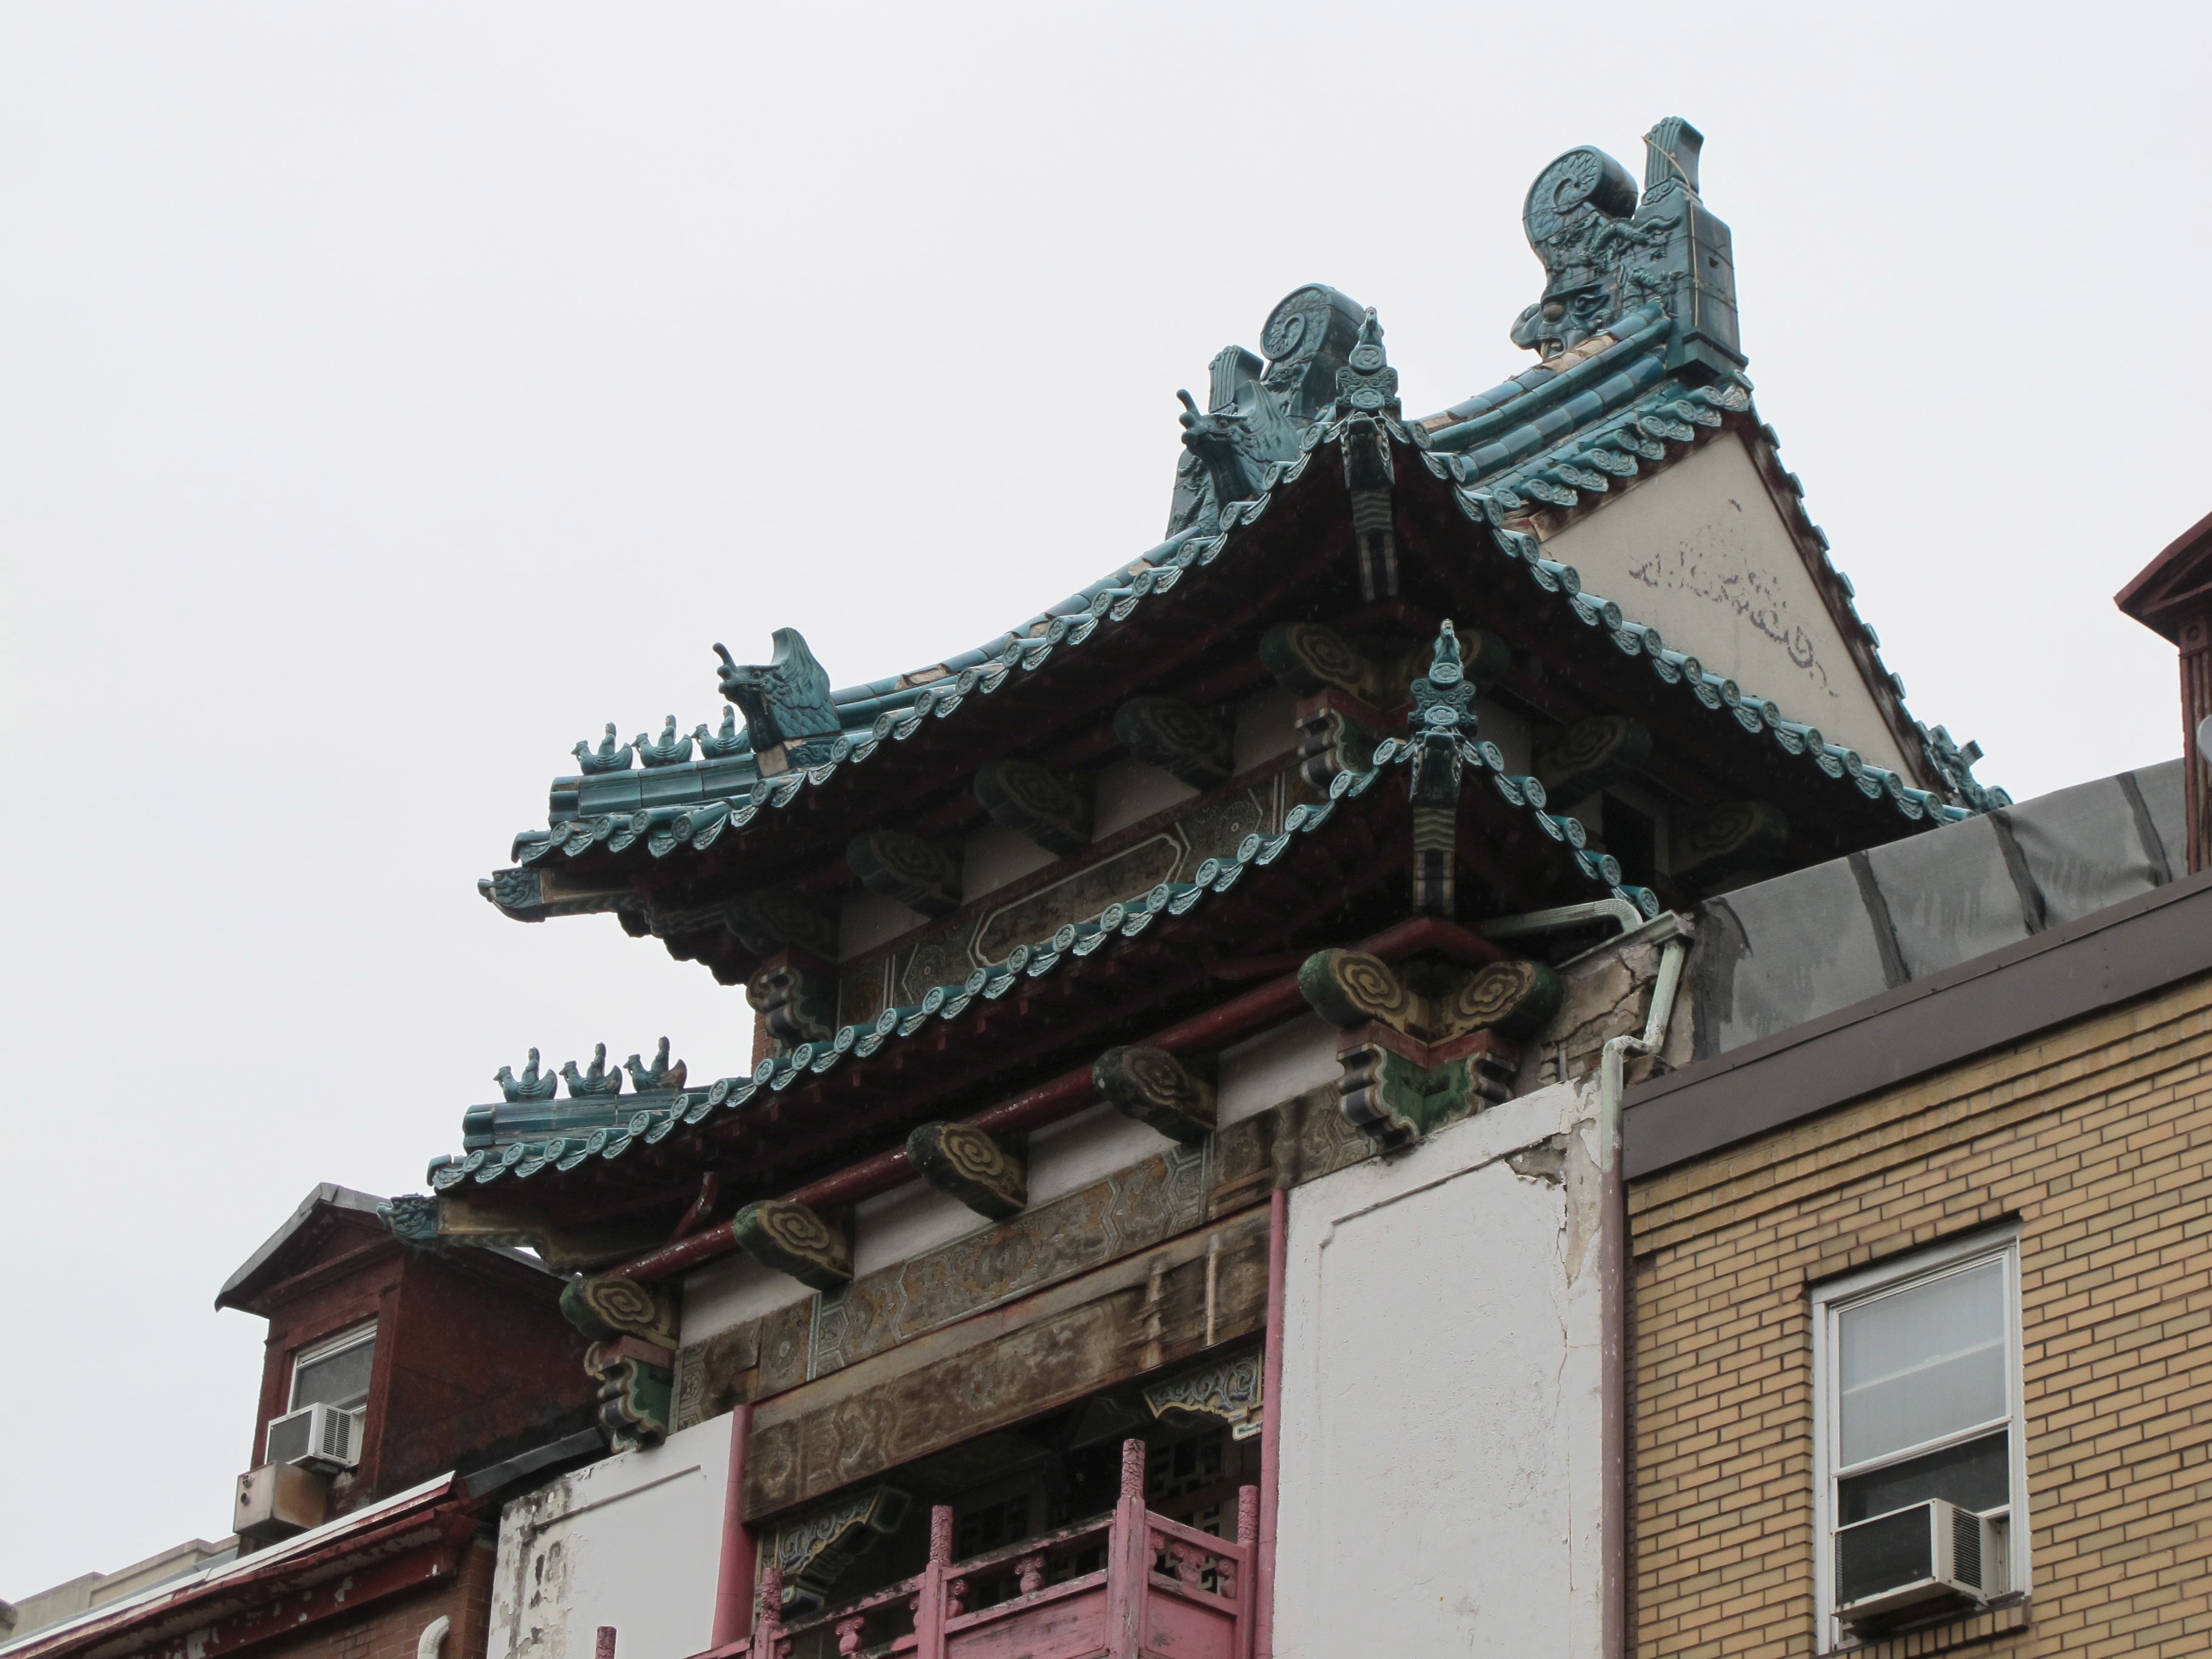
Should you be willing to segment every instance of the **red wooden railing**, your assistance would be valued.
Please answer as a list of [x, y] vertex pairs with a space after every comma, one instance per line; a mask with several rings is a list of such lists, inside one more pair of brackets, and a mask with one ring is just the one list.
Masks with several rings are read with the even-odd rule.
[[951, 1559], [952, 1510], [942, 1505], [933, 1510], [929, 1564], [920, 1575], [845, 1605], [784, 1624], [781, 1572], [772, 1565], [763, 1572], [751, 1636], [708, 1650], [693, 1659], [788, 1659], [800, 1641], [826, 1648], [819, 1632], [832, 1632], [839, 1659], [1252, 1659], [1258, 1508], [1257, 1488], [1241, 1489], [1237, 1540], [1231, 1542], [1150, 1512], [1143, 1501], [1145, 1447], [1134, 1439], [1124, 1443], [1120, 1499], [1111, 1514], [959, 1563]]

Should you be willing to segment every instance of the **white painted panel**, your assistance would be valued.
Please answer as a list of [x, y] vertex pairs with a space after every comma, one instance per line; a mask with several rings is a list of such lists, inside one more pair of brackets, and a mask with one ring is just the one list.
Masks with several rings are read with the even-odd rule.
[[682, 1339], [688, 1346], [813, 1293], [788, 1275], [768, 1270], [746, 1255], [733, 1253], [687, 1274], [683, 1284]]
[[1869, 761], [1903, 771], [1904, 761], [1741, 439], [1724, 433], [1547, 541], [1546, 556], [1576, 567], [1588, 592], [1616, 601], [1631, 619], [1657, 628], [1669, 647], [1697, 655], [1708, 672], [1735, 679], [1744, 691], [1778, 702], [1788, 719], [1817, 726], [1830, 741], [1853, 747]]
[[609, 1457], [508, 1504], [501, 1514], [488, 1650], [489, 1659], [589, 1659], [599, 1626], [612, 1626], [623, 1659], [678, 1659], [705, 1649], [711, 1636], [732, 1414], [726, 1414], [672, 1437], [660, 1447]]
[[[1600, 1286], [1592, 1238], [1599, 1188], [1585, 1146], [1587, 1098], [1557, 1085], [1443, 1130], [1401, 1157], [1358, 1164], [1292, 1191], [1289, 1221], [1276, 1646], [1282, 1659], [1316, 1659], [1346, 1653], [1546, 1655], [1548, 1659], [1596, 1659], [1601, 1636]], [[1524, 1175], [1510, 1158], [1534, 1146]], [[1564, 1152], [1547, 1141], [1567, 1131]]]
[[1218, 1121], [1224, 1127], [1255, 1115], [1319, 1085], [1334, 1083], [1340, 1074], [1336, 1030], [1310, 1012], [1223, 1051], [1217, 1077]]

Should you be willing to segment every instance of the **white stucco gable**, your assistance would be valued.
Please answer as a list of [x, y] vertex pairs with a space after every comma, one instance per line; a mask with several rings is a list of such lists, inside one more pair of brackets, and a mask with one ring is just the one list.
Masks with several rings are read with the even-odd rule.
[[1708, 672], [1734, 679], [1746, 692], [1778, 703], [1786, 718], [1817, 727], [1830, 742], [1851, 747], [1869, 762], [1913, 776], [1741, 435], [1728, 430], [1547, 538], [1545, 556], [1575, 567], [1587, 590], [1617, 602], [1631, 619], [1657, 629], [1669, 647], [1697, 656]]

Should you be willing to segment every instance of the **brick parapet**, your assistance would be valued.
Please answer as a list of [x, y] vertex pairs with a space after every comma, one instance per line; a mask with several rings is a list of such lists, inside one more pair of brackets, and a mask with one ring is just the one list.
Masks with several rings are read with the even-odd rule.
[[1872, 1659], [1960, 1650], [2012, 1655], [2208, 1652], [2212, 1633], [2212, 1363], [2201, 1359], [2212, 1330], [2212, 976], [2204, 976], [1656, 1176], [1631, 1192], [1635, 1252], [1636, 1645], [1641, 1655], [1809, 1656], [1815, 1651], [1810, 1285], [2007, 1217], [2020, 1223], [2032, 1583], [2029, 1602], [1858, 1650]]

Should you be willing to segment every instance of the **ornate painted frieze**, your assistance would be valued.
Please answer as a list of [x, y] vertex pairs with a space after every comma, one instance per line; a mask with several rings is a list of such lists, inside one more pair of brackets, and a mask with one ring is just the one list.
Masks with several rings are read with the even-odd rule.
[[[888, 1009], [914, 1006], [934, 987], [958, 985], [976, 969], [1006, 961], [1011, 954], [1118, 903], [1134, 901], [1164, 884], [1184, 880], [1209, 858], [1231, 859], [1247, 836], [1274, 831], [1300, 787], [1294, 778], [1285, 775], [1287, 759], [1211, 794], [1091, 845], [1087, 864], [1046, 868], [930, 926], [840, 965], [837, 1020], [864, 1024]], [[1070, 938], [1066, 948], [1079, 954], [1090, 948], [1085, 938]]]
[[879, 1486], [841, 1498], [823, 1507], [776, 1524], [765, 1554], [767, 1563], [781, 1571], [784, 1606], [811, 1608], [822, 1605], [842, 1575], [880, 1539], [897, 1533], [910, 1508], [910, 1494], [895, 1486]]
[[1264, 1410], [1262, 1354], [1257, 1348], [1214, 1358], [1203, 1365], [1144, 1388], [1144, 1402], [1155, 1419], [1172, 1420], [1178, 1417], [1211, 1418], [1229, 1425], [1233, 1439], [1247, 1439], [1261, 1432]]

